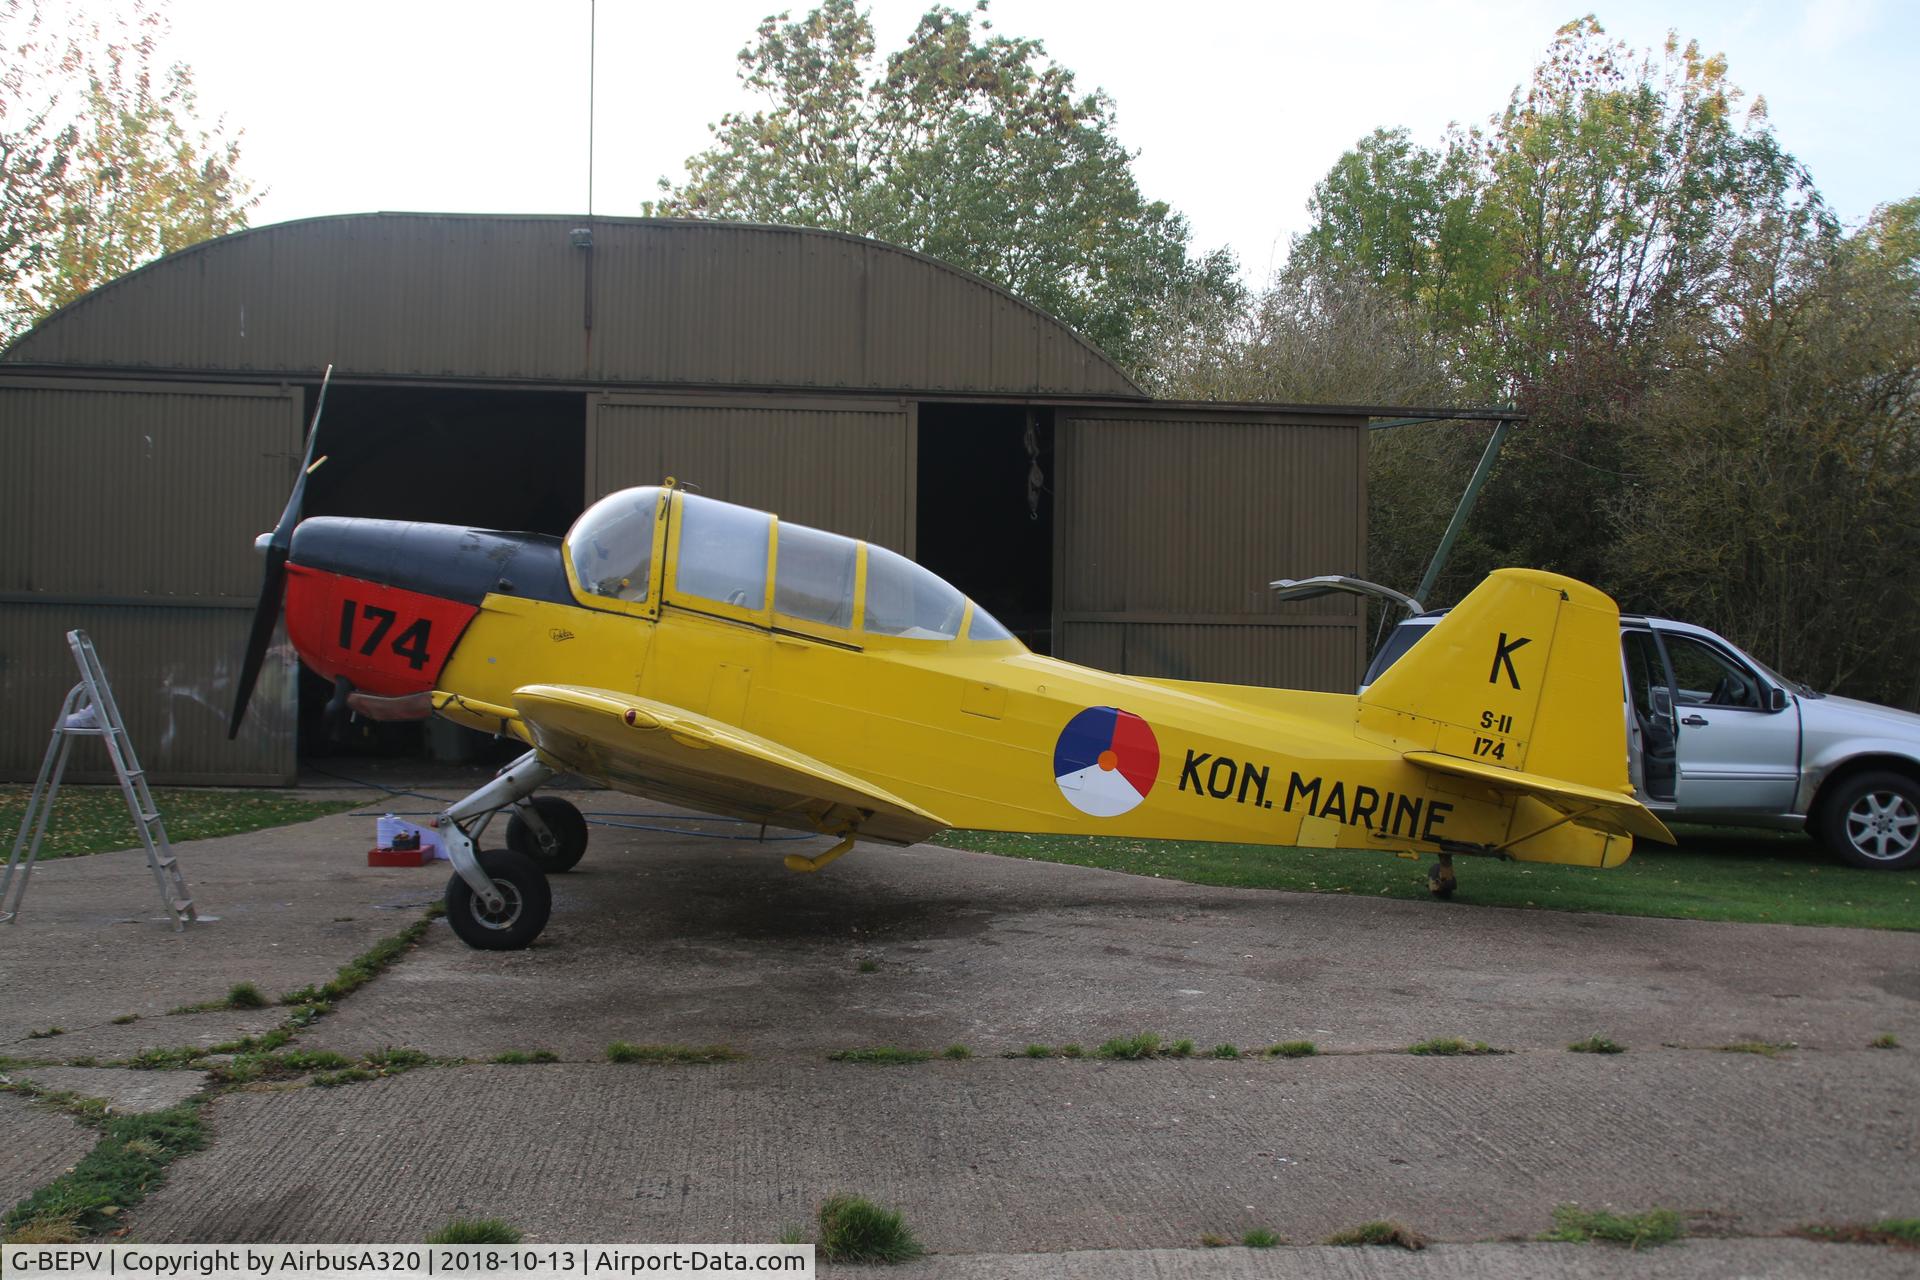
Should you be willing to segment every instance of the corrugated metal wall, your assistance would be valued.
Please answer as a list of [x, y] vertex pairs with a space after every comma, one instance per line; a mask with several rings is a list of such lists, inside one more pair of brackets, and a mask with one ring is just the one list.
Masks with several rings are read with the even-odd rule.
[[[155, 781], [290, 781], [294, 773], [294, 664], [290, 648], [277, 648], [264, 672], [247, 728], [237, 742], [226, 741], [226, 711], [262, 568], [251, 541], [275, 521], [297, 468], [302, 436], [299, 393], [291, 389], [100, 383], [77, 380], [0, 382], [0, 436], [10, 465], [0, 471], [0, 685], [9, 718], [0, 738], [0, 776], [31, 776], [39, 766], [55, 712], [77, 677], [63, 634], [73, 627], [87, 628], [101, 654], [143, 763]], [[89, 744], [74, 764], [94, 775], [107, 768], [105, 757]]]
[[1344, 596], [1290, 605], [1276, 601], [1265, 585], [1276, 577], [1364, 571], [1364, 419], [1170, 408], [1062, 413], [1056, 443], [1056, 649], [1064, 658], [1133, 674], [1349, 692], [1358, 684], [1364, 656], [1363, 610]]
[[1065, 326], [992, 285], [932, 259], [871, 240], [814, 230], [689, 221], [595, 218], [592, 251], [572, 246], [571, 231], [583, 218], [370, 214], [281, 224], [224, 237], [151, 264], [60, 311], [7, 350], [6, 361], [45, 366], [310, 375], [330, 361], [342, 376], [514, 379], [539, 382], [914, 390], [1145, 397], [1115, 364]]
[[705, 495], [774, 512], [786, 520], [866, 539], [912, 555], [916, 488], [914, 406], [906, 402], [595, 396], [589, 397], [587, 457], [589, 501], [621, 487], [659, 483], [669, 474]]

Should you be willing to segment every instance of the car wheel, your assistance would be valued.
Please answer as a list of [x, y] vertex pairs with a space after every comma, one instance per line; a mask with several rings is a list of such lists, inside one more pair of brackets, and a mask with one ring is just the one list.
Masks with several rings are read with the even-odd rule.
[[487, 950], [510, 950], [528, 947], [547, 924], [551, 909], [551, 892], [543, 873], [532, 860], [508, 850], [479, 851], [477, 858], [484, 873], [491, 879], [505, 901], [499, 910], [490, 910], [458, 873], [450, 879], [446, 893], [446, 914], [452, 930], [471, 948]]
[[510, 814], [505, 839], [508, 848], [530, 858], [548, 875], [570, 871], [583, 857], [589, 838], [588, 825], [581, 811], [571, 803], [558, 797], [538, 796], [530, 802], [559, 844], [551, 856], [547, 855], [533, 830], [517, 812]]
[[1822, 845], [1852, 866], [1876, 869], [1900, 869], [1920, 865], [1920, 783], [1898, 773], [1868, 772], [1843, 780], [1836, 791], [1822, 800], [1816, 835]]

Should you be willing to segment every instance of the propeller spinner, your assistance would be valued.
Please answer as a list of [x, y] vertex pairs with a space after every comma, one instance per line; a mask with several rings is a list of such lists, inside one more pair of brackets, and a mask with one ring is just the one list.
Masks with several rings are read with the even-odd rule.
[[317, 431], [332, 371], [331, 363], [325, 370], [308, 433], [307, 448], [285, 508], [275, 528], [255, 543], [265, 557], [264, 576], [245, 651], [229, 727], [229, 740], [236, 737], [242, 724], [281, 610], [286, 576], [285, 570], [295, 527], [300, 523], [307, 480], [320, 463], [313, 458], [318, 439]]

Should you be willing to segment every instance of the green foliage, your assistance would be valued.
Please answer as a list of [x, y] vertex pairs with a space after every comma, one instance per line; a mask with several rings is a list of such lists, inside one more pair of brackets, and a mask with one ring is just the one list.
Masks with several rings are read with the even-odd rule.
[[65, 1029], [58, 1026], [52, 1026], [44, 1029], [29, 1031], [26, 1038], [30, 1040], [35, 1039], [44, 1039], [56, 1037], [65, 1034]]
[[1248, 1231], [1242, 1237], [1242, 1246], [1250, 1248], [1271, 1248], [1283, 1242], [1283, 1238], [1270, 1230], [1263, 1228], [1256, 1228]]
[[443, 1245], [478, 1244], [516, 1244], [523, 1239], [522, 1231], [499, 1219], [456, 1219], [425, 1237], [425, 1243]]
[[1807, 1238], [1834, 1243], [1886, 1245], [1906, 1249], [1920, 1249], [1920, 1218], [1882, 1219], [1871, 1223], [1813, 1224], [1803, 1226], [1791, 1233]]
[[941, 1056], [949, 1060], [960, 1061], [968, 1060], [973, 1056], [971, 1050], [965, 1044], [954, 1044], [949, 1046], [943, 1051]]
[[1239, 1059], [1242, 1055], [1237, 1047], [1231, 1044], [1221, 1044], [1215, 1046], [1210, 1052], [1210, 1056], [1217, 1059]]
[[607, 1061], [615, 1063], [681, 1064], [707, 1064], [742, 1060], [747, 1055], [726, 1045], [691, 1046], [678, 1044], [639, 1044], [617, 1041], [609, 1045], [606, 1051]]
[[268, 1004], [267, 999], [257, 986], [250, 982], [243, 982], [232, 985], [224, 1001], [226, 1007], [234, 1009], [254, 1009], [264, 1007]]
[[1775, 1058], [1794, 1049], [1796, 1045], [1790, 1042], [1780, 1043], [1756, 1041], [1745, 1041], [1732, 1043], [1718, 1047], [1718, 1052], [1748, 1054], [1770, 1058]]
[[832, 1051], [827, 1056], [829, 1061], [881, 1065], [911, 1065], [929, 1061], [934, 1055], [928, 1051], [902, 1049], [891, 1046]]
[[983, 2], [966, 12], [935, 4], [920, 20], [903, 48], [878, 61], [871, 17], [852, 0], [824, 0], [800, 18], [768, 17], [739, 57], [741, 81], [768, 109], [730, 113], [712, 128], [714, 145], [688, 160], [685, 183], [661, 182], [661, 198], [647, 206], [648, 213], [801, 225], [853, 232], [913, 248], [981, 275], [1072, 325], [1117, 361], [1149, 379], [1194, 310], [1239, 301], [1235, 262], [1226, 251], [1193, 255], [1188, 222], [1164, 203], [1146, 200], [1137, 187], [1130, 154], [1116, 137], [1115, 105], [1103, 92], [1079, 93], [1073, 73], [1051, 61], [1039, 41], [991, 34]]
[[1882, 1033], [1869, 1042], [1869, 1047], [1877, 1049], [1896, 1049], [1900, 1047], [1900, 1043], [1897, 1037], [1891, 1033]]
[[858, 1196], [839, 1194], [829, 1198], [819, 1209], [817, 1249], [820, 1260], [835, 1263], [898, 1263], [922, 1256], [924, 1249], [904, 1222], [902, 1215]]
[[1540, 1238], [1547, 1241], [1583, 1243], [1601, 1241], [1626, 1245], [1635, 1249], [1672, 1243], [1685, 1235], [1679, 1215], [1671, 1210], [1656, 1208], [1640, 1214], [1620, 1215], [1603, 1210], [1587, 1211], [1570, 1204], [1562, 1204], [1553, 1211], [1554, 1228]]
[[1316, 1056], [1319, 1052], [1314, 1042], [1301, 1040], [1276, 1043], [1263, 1050], [1265, 1056], [1272, 1057], [1295, 1058]]
[[1409, 1046], [1407, 1053], [1418, 1056], [1487, 1056], [1504, 1052], [1493, 1048], [1484, 1042], [1470, 1042], [1457, 1037], [1443, 1037], [1426, 1040]]
[[1054, 1056], [1054, 1052], [1051, 1047], [1043, 1044], [1030, 1044], [1025, 1047], [1023, 1057], [1043, 1059]]
[[159, 46], [169, 30], [161, 3], [151, 0], [80, 10], [27, 0], [0, 7], [0, 269], [0, 343], [40, 316], [151, 258], [245, 226], [257, 198], [238, 172], [239, 135], [200, 120], [190, 67], [162, 61]]
[[1582, 1040], [1569, 1044], [1568, 1048], [1569, 1052], [1609, 1055], [1627, 1052], [1626, 1047], [1604, 1036], [1592, 1035]]
[[1157, 1056], [1161, 1050], [1161, 1038], [1153, 1033], [1140, 1033], [1131, 1037], [1114, 1038], [1103, 1043], [1093, 1052], [1096, 1058], [1111, 1060], [1142, 1060]]
[[207, 1139], [197, 1106], [187, 1103], [161, 1112], [117, 1117], [105, 1121], [100, 1142], [70, 1170], [9, 1209], [3, 1223], [10, 1234], [36, 1224], [35, 1232], [52, 1232], [63, 1224], [77, 1236], [92, 1235], [110, 1226], [118, 1212], [137, 1203], [163, 1179], [166, 1166], [180, 1156], [203, 1148]]
[[550, 1064], [559, 1062], [560, 1058], [556, 1053], [546, 1050], [528, 1051], [507, 1051], [499, 1054], [490, 1059], [491, 1063], [505, 1065]]
[[1392, 1220], [1373, 1220], [1329, 1236], [1322, 1243], [1337, 1246], [1392, 1246], [1416, 1251], [1424, 1248], [1427, 1243], [1426, 1238], [1411, 1228]]

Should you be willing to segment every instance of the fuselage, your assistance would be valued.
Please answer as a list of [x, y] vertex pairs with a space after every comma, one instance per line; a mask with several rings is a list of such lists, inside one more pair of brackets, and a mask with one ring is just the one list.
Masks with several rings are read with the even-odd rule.
[[[745, 589], [714, 585], [716, 562], [692, 530], [683, 530], [677, 493], [632, 575], [583, 573], [588, 551], [548, 537], [385, 521], [313, 519], [298, 526], [289, 562], [288, 632], [308, 666], [365, 694], [424, 714], [428, 691], [439, 691], [440, 713], [479, 730], [513, 732], [514, 690], [539, 683], [584, 686], [641, 696], [732, 725], [861, 777], [960, 828], [1412, 851], [1497, 844], [1511, 837], [1515, 812], [1496, 795], [1406, 763], [1399, 747], [1357, 731], [1355, 696], [1127, 677], [1033, 654], [958, 593], [906, 579], [898, 617], [881, 597], [905, 560], [855, 542], [840, 610], [817, 589], [786, 613], [788, 573], [839, 546], [802, 543], [799, 530], [770, 531]], [[660, 794], [586, 746], [564, 766], [624, 790]]]

